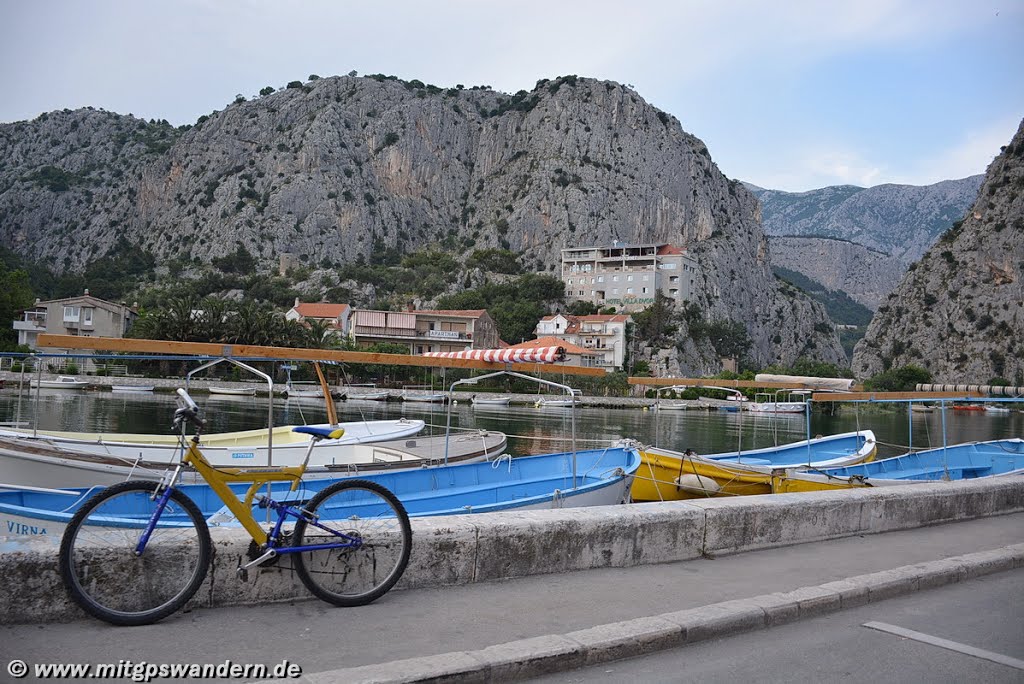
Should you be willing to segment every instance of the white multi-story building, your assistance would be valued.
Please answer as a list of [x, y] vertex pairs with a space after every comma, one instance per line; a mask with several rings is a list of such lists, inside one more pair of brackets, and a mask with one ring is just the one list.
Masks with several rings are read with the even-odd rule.
[[627, 341], [626, 336], [626, 325], [632, 321], [628, 315], [600, 315], [576, 316], [565, 314], [557, 314], [543, 317], [539, 322], [535, 330], [536, 336], [557, 338], [598, 355], [591, 364], [607, 368], [621, 368], [624, 362]]
[[655, 293], [659, 291], [678, 305], [694, 298], [698, 268], [697, 262], [685, 249], [664, 243], [629, 244], [616, 243], [608, 247], [585, 247], [569, 248], [561, 250], [561, 277], [565, 285], [567, 302], [586, 301], [600, 307], [615, 307], [620, 311], [639, 311], [654, 303]]

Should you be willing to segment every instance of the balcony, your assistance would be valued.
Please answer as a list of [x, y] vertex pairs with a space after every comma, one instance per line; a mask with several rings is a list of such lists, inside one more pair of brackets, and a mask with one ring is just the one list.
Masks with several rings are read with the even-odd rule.
[[13, 321], [13, 330], [35, 332], [41, 332], [46, 330], [46, 319], [34, 319]]

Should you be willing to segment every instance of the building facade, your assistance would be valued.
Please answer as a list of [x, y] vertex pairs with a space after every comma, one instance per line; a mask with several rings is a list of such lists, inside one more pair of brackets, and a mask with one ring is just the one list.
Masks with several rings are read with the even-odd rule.
[[539, 337], [557, 338], [593, 353], [596, 357], [592, 365], [618, 369], [624, 365], [627, 340], [627, 326], [633, 320], [626, 314], [605, 315], [575, 316], [562, 313], [543, 317], [539, 322], [534, 333]]
[[356, 309], [353, 314], [351, 334], [357, 343], [365, 346], [376, 343], [392, 343], [406, 345], [412, 355], [435, 351], [462, 351], [468, 349], [494, 349], [499, 347], [499, 340], [496, 324], [486, 310], [414, 310], [398, 312]]
[[20, 319], [12, 323], [18, 334], [18, 344], [24, 344], [37, 351], [37, 338], [40, 333], [119, 338], [123, 337], [139, 315], [135, 308], [122, 304], [117, 304], [92, 296], [87, 289], [81, 296], [45, 301], [36, 300], [33, 306], [23, 311]]
[[569, 248], [561, 250], [561, 278], [565, 284], [567, 302], [585, 301], [600, 307], [615, 307], [619, 311], [629, 312], [641, 310], [653, 304], [656, 292], [660, 292], [678, 305], [694, 299], [698, 269], [697, 261], [684, 249], [664, 243], [627, 244], [615, 243], [607, 247], [587, 247]]
[[327, 324], [341, 336], [348, 337], [351, 329], [352, 308], [347, 304], [336, 304], [325, 302], [302, 302], [296, 297], [294, 306], [285, 315], [286, 319], [302, 322], [308, 320], [317, 320]]

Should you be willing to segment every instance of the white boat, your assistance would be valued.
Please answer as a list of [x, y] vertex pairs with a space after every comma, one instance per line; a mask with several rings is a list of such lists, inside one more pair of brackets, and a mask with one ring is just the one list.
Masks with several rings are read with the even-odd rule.
[[313, 383], [305, 384], [294, 383], [287, 386], [283, 392], [286, 397], [291, 398], [324, 398], [323, 390], [321, 386]]
[[51, 389], [82, 389], [88, 386], [89, 382], [80, 380], [75, 376], [71, 376], [59, 375], [56, 380], [30, 380], [30, 386], [34, 388], [37, 387]]
[[1009, 408], [998, 406], [986, 406], [985, 409], [986, 413], [999, 414], [1008, 414], [1011, 412]]
[[358, 392], [348, 392], [346, 396], [348, 400], [387, 401], [390, 397], [390, 392], [386, 390], [374, 390], [376, 391]]
[[211, 394], [231, 396], [255, 396], [256, 392], [256, 388], [252, 387], [240, 388], [232, 387], [210, 386], [208, 389]]
[[498, 396], [474, 395], [472, 398], [472, 404], [478, 406], [509, 406], [512, 397], [507, 396]]
[[670, 401], [661, 401], [655, 404], [655, 408], [662, 411], [687, 410], [687, 405], [685, 401]]
[[116, 392], [152, 392], [155, 390], [155, 386], [149, 385], [111, 385], [111, 391]]
[[[26, 440], [0, 437], [0, 465], [4, 474], [0, 489], [22, 489], [27, 487], [60, 488], [91, 486], [105, 486], [129, 480], [159, 480], [167, 474], [168, 463], [129, 462], [122, 458], [101, 456], [72, 450], [59, 443], [28, 444]], [[500, 457], [507, 449], [507, 438], [504, 433], [492, 431], [473, 432], [445, 439], [445, 435], [423, 436], [372, 443], [337, 445], [332, 449], [332, 462], [309, 467], [304, 477], [305, 481], [335, 478], [344, 475], [430, 467], [446, 464], [467, 463]], [[196, 483], [203, 482], [197, 473], [188, 471], [182, 474], [182, 483]], [[319, 444], [314, 448], [313, 457], [323, 461], [323, 454], [317, 455]], [[246, 463], [234, 463], [233, 466], [245, 467]], [[204, 455], [209, 451], [203, 446]]]
[[539, 408], [544, 407], [574, 407], [580, 405], [582, 391], [577, 389], [573, 389], [571, 397], [564, 395], [547, 396], [538, 400], [534, 405]]
[[407, 402], [434, 403], [443, 403], [448, 397], [443, 393], [411, 394], [407, 392], [403, 392], [402, 399]]
[[[169, 463], [177, 462], [179, 447], [176, 435], [104, 433], [83, 433], [0, 428], [0, 483], [50, 487], [81, 486], [87, 484], [110, 484], [125, 480], [126, 476], [141, 477], [144, 469], [161, 475]], [[338, 467], [361, 466], [376, 459], [365, 460], [366, 454], [350, 447], [410, 438], [423, 430], [425, 423], [421, 420], [398, 419], [341, 423], [346, 432], [340, 439], [320, 441], [312, 451], [308, 476], [328, 474]], [[267, 429], [203, 435], [203, 451], [213, 465], [225, 467], [264, 466], [268, 464]], [[293, 432], [293, 425], [273, 428], [270, 461], [275, 466], [301, 464], [308, 445], [308, 436]]]
[[933, 406], [924, 404], [918, 404], [914, 403], [916, 404], [911, 404], [911, 411], [915, 413], [929, 413], [934, 412], [935, 408]]

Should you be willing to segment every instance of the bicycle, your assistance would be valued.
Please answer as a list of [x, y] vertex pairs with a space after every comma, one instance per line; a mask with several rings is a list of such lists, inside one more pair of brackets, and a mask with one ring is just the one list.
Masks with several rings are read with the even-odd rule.
[[[302, 465], [285, 467], [227, 468], [212, 466], [199, 449], [203, 424], [198, 406], [184, 389], [179, 389], [172, 430], [178, 433], [183, 455], [170, 475], [159, 482], [129, 481], [107, 487], [88, 499], [72, 518], [62, 538], [59, 555], [60, 574], [70, 597], [90, 615], [115, 625], [146, 625], [164, 618], [182, 608], [203, 584], [212, 560], [212, 544], [208, 525], [197, 504], [176, 486], [183, 468], [194, 468], [253, 539], [248, 563], [238, 565], [238, 575], [245, 581], [249, 569], [273, 563], [286, 554], [294, 559], [293, 567], [303, 584], [318, 598], [339, 606], [362, 606], [383, 596], [400, 579], [409, 561], [412, 535], [409, 517], [394, 493], [373, 481], [350, 479], [330, 483], [308, 501], [276, 501], [258, 490], [272, 482], [291, 482], [290, 492], [297, 491], [314, 446], [323, 439], [338, 439], [344, 430], [305, 426], [294, 429], [312, 437]], [[269, 531], [260, 526], [253, 513], [254, 506], [276, 512], [278, 517]], [[229, 483], [251, 483], [242, 499], [229, 487]], [[195, 434], [188, 440], [186, 426], [195, 426]], [[294, 527], [288, 532], [284, 521], [295, 518]]]

